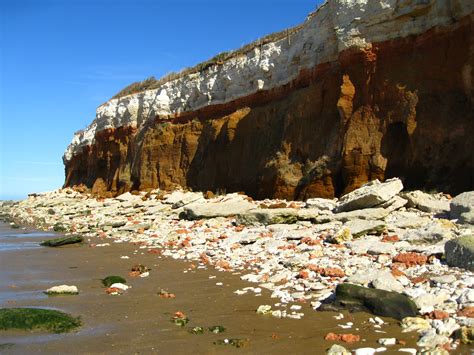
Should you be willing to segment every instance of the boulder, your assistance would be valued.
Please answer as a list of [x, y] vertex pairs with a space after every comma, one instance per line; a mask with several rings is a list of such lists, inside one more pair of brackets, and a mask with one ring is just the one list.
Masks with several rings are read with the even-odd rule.
[[450, 208], [450, 217], [454, 219], [458, 219], [460, 223], [474, 224], [474, 191], [468, 191], [470, 192], [465, 192], [457, 196], [451, 201]]
[[403, 189], [403, 185], [400, 179], [396, 178], [392, 178], [382, 183], [378, 180], [374, 180], [351, 192], [341, 197], [339, 201], [336, 210], [339, 212], [350, 211], [354, 210], [374, 207], [390, 200], [398, 194]]
[[450, 240], [445, 244], [445, 255], [447, 263], [451, 266], [463, 268], [474, 272], [474, 235], [468, 235], [456, 239]]
[[441, 194], [432, 195], [418, 190], [404, 193], [401, 195], [408, 201], [407, 206], [409, 208], [415, 208], [422, 211], [430, 213], [448, 213], [450, 210], [450, 201], [445, 197]]
[[351, 311], [367, 311], [379, 316], [391, 317], [400, 320], [406, 317], [411, 317], [417, 315], [417, 309], [415, 304], [405, 295], [398, 293], [359, 286], [347, 283], [343, 283], [336, 286], [336, 292], [335, 299], [328, 308], [326, 305], [319, 307], [323, 310], [348, 309]]
[[254, 205], [239, 195], [232, 196], [227, 194], [227, 198], [220, 200], [206, 200], [206, 202], [198, 202], [192, 203], [184, 207], [184, 211], [181, 216], [190, 220], [206, 218], [225, 217], [241, 215], [255, 208]]

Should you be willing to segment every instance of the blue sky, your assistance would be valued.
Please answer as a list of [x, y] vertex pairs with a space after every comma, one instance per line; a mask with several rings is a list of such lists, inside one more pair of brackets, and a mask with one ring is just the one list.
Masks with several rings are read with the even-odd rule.
[[124, 0], [0, 0], [0, 199], [23, 198], [29, 193], [52, 190], [61, 186], [64, 180], [64, 168], [62, 164], [62, 155], [74, 132], [87, 126], [95, 116], [95, 109], [125, 86], [153, 75], [158, 78], [169, 72], [192, 66], [221, 52], [237, 48], [262, 36], [303, 22], [307, 14], [317, 8], [319, 0]]

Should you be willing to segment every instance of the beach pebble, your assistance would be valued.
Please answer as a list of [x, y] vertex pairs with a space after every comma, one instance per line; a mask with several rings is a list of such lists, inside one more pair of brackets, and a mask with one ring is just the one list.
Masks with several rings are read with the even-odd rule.
[[130, 287], [131, 289], [131, 286], [126, 285], [122, 283], [115, 283], [111, 285], [110, 288], [114, 288], [119, 289], [124, 291], [129, 289]]
[[385, 346], [394, 345], [397, 343], [397, 339], [395, 338], [380, 338], [379, 340], [378, 338], [378, 343]]
[[366, 348], [361, 348], [353, 350], [353, 354], [356, 355], [372, 355], [376, 353], [383, 352], [387, 350], [387, 348], [383, 347], [376, 348], [364, 347]]
[[259, 314], [267, 314], [271, 313], [272, 309], [273, 308], [269, 305], [260, 305], [257, 309], [256, 313]]

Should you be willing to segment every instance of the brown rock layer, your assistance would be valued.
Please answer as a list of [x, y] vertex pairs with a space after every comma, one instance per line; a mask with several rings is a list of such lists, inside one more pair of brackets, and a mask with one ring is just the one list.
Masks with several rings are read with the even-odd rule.
[[140, 131], [127, 127], [103, 131], [95, 137], [95, 143], [73, 158], [66, 165], [66, 186], [85, 184], [98, 192], [120, 193], [128, 190], [160, 187], [168, 189], [176, 185], [204, 191], [210, 190], [243, 191], [256, 198], [273, 197], [297, 199], [320, 196], [331, 197], [353, 190], [369, 180], [400, 176], [407, 188], [436, 189], [454, 194], [461, 191], [474, 189], [474, 146], [472, 133], [474, 129], [473, 85], [474, 39], [472, 15], [447, 28], [435, 28], [421, 35], [373, 44], [371, 50], [349, 50], [341, 53], [338, 61], [319, 65], [314, 69], [301, 72], [300, 76], [285, 86], [251, 95], [226, 104], [210, 106], [166, 120], [159, 117]]

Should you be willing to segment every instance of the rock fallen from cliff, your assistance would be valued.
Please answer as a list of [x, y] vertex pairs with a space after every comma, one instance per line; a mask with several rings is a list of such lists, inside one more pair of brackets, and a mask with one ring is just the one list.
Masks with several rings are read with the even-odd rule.
[[448, 265], [463, 268], [474, 272], [474, 235], [468, 235], [459, 238], [448, 241], [445, 245], [445, 255]]
[[76, 236], [63, 237], [44, 241], [40, 243], [41, 246], [54, 247], [58, 247], [66, 245], [82, 243], [85, 239], [81, 236], [76, 235]]
[[450, 201], [445, 197], [441, 194], [432, 195], [418, 190], [404, 193], [401, 195], [408, 201], [407, 208], [415, 208], [425, 212], [432, 213], [449, 213], [450, 209]]
[[384, 181], [383, 183], [378, 180], [374, 180], [351, 192], [343, 196], [339, 199], [336, 211], [341, 212], [349, 211], [374, 207], [381, 204], [385, 203], [390, 200], [403, 190], [403, 185], [400, 179], [395, 178]]
[[235, 216], [243, 214], [256, 207], [242, 196], [237, 194], [231, 194], [222, 198], [214, 200], [207, 200], [203, 203], [199, 202], [188, 205], [184, 207], [183, 217], [190, 220], [197, 219], [207, 218], [224, 217]]
[[320, 210], [327, 210], [331, 211], [336, 208], [337, 204], [336, 200], [327, 199], [321, 198], [313, 198], [306, 200], [306, 208], [314, 208]]
[[450, 216], [454, 219], [458, 219], [458, 223], [463, 223], [474, 224], [474, 191], [469, 191], [456, 196], [451, 202], [450, 207]]
[[334, 310], [339, 309], [347, 309], [350, 311], [367, 311], [375, 315], [389, 317], [400, 320], [406, 317], [414, 317], [417, 313], [417, 307], [408, 297], [400, 293], [364, 287], [347, 283], [343, 283], [336, 286], [335, 300], [332, 302], [330, 307], [323, 307], [322, 309]]
[[176, 209], [190, 204], [196, 202], [204, 202], [204, 197], [202, 193], [188, 192], [177, 190], [168, 195], [163, 199], [163, 203], [167, 204], [171, 204], [173, 209]]
[[265, 225], [276, 224], [291, 224], [295, 223], [298, 219], [298, 213], [296, 209], [287, 208], [275, 209], [263, 209], [259, 208], [257, 209], [252, 209], [244, 213], [239, 214], [237, 217], [237, 223], [244, 225], [256, 225], [261, 224]]
[[386, 225], [384, 222], [378, 221], [366, 220], [356, 219], [348, 222], [344, 225], [350, 230], [352, 235], [356, 238], [365, 235], [369, 234], [374, 235], [379, 235], [386, 229]]

